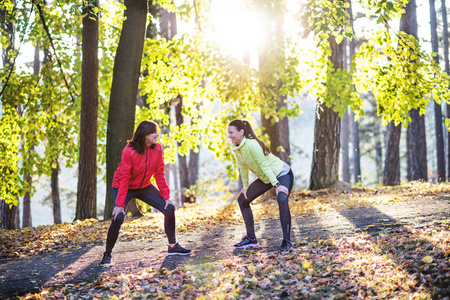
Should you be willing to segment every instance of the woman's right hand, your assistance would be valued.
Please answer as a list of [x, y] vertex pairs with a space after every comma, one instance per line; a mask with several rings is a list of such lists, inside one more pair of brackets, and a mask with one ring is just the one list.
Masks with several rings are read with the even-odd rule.
[[245, 199], [247, 199], [247, 189], [245, 189], [243, 188], [240, 193], [244, 195]]
[[115, 220], [118, 214], [123, 213], [124, 215], [124, 207], [115, 206], [112, 213], [113, 219], [114, 220]]

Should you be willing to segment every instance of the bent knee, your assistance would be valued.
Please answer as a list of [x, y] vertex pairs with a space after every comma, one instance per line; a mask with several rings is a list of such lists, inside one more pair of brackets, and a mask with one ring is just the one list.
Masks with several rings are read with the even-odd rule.
[[243, 207], [248, 208], [250, 204], [250, 200], [249, 202], [248, 199], [245, 198], [244, 194], [241, 193], [238, 198], [238, 202], [241, 207]]
[[288, 198], [289, 198], [287, 194], [280, 192], [277, 196], [277, 200], [279, 204], [283, 204], [288, 203]]
[[173, 215], [175, 211], [175, 209], [174, 205], [170, 204], [168, 205], [167, 205], [166, 209], [165, 207], [164, 215]]
[[122, 224], [124, 221], [125, 216], [124, 213], [120, 212], [122, 213], [117, 214], [116, 218], [114, 220], [113, 218], [113, 222], [118, 224]]

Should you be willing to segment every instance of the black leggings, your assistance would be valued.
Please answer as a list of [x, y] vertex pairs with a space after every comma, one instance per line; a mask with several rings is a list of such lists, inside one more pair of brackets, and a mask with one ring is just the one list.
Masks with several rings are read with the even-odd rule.
[[[169, 205], [165, 208], [166, 203], [161, 196], [158, 189], [152, 185], [146, 187], [141, 189], [129, 189], [125, 201], [125, 209], [131, 198], [136, 198], [141, 200], [164, 214], [164, 227], [166, 235], [167, 235], [169, 244], [173, 244], [176, 243], [175, 234], [175, 208], [173, 205]], [[121, 226], [124, 220], [124, 214], [121, 213], [117, 215], [116, 219], [112, 221], [107, 234], [106, 248], [106, 252], [111, 253], [114, 246], [117, 240]], [[113, 188], [113, 192], [114, 204], [116, 200], [118, 191], [118, 188]]]
[[[250, 205], [252, 201], [273, 187], [270, 183], [266, 184], [259, 179], [258, 179], [251, 183], [247, 190], [247, 200], [241, 192], [238, 199], [239, 206], [243, 217], [247, 232], [247, 236], [251, 238], [255, 238], [254, 220], [252, 211]], [[289, 196], [282, 192], [277, 194], [277, 200], [279, 208], [280, 220], [283, 233], [283, 239], [289, 241], [290, 239], [291, 220], [291, 216], [288, 201]], [[280, 184], [288, 188], [290, 195], [293, 185], [293, 181], [294, 177], [291, 169], [288, 174], [279, 177], [278, 180]]]

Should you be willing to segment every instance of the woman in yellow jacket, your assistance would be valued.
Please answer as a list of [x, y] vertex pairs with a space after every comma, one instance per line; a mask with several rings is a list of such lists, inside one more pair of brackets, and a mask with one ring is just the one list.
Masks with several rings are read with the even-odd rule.
[[[238, 120], [234, 120], [228, 126], [228, 137], [232, 143], [243, 185], [238, 201], [247, 231], [247, 235], [238, 243], [233, 246], [239, 248], [259, 246], [255, 234], [253, 214], [250, 205], [252, 201], [273, 187], [276, 189], [277, 199], [283, 236], [282, 244], [278, 251], [282, 252], [289, 251], [293, 248], [290, 240], [291, 218], [288, 202], [289, 195], [293, 185], [293, 174], [291, 168], [283, 161], [271, 153], [268, 147], [260, 140], [256, 136], [250, 124], [246, 121]], [[255, 174], [257, 179], [249, 185], [249, 171]]]

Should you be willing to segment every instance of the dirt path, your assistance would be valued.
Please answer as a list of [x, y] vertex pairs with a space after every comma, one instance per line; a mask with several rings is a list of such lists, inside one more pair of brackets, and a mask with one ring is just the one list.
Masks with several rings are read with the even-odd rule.
[[[138, 273], [150, 267], [171, 269], [188, 264], [200, 264], [210, 261], [222, 260], [239, 254], [240, 250], [233, 249], [232, 245], [244, 235], [244, 224], [238, 224], [209, 228], [200, 226], [197, 232], [178, 233], [178, 240], [183, 246], [195, 250], [191, 256], [166, 256], [167, 245], [165, 238], [141, 241], [125, 241], [120, 238], [113, 252], [114, 268], [103, 268], [98, 265], [104, 250], [104, 243], [95, 244], [68, 251], [57, 251], [21, 259], [0, 260], [0, 299], [36, 292], [45, 287], [57, 287], [69, 284], [81, 284], [94, 281], [100, 277], [125, 273]], [[335, 212], [330, 211], [319, 214], [311, 214], [292, 219], [292, 237], [294, 244], [311, 240], [347, 236], [363, 231], [373, 234], [388, 232], [397, 226], [412, 226], [416, 227], [439, 226], [441, 218], [450, 218], [450, 196], [430, 199], [420, 199], [383, 205], [369, 206]], [[260, 246], [259, 251], [276, 251], [281, 242], [281, 230], [278, 220], [260, 220], [256, 228], [256, 232]]]

